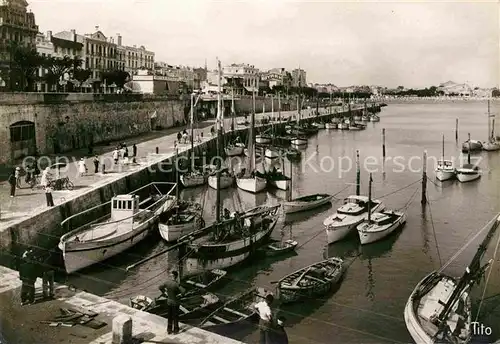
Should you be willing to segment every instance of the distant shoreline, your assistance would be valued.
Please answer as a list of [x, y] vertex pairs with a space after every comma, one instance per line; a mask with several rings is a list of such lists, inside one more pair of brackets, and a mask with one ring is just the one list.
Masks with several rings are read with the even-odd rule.
[[485, 103], [489, 100], [495, 103], [500, 103], [500, 98], [478, 98], [470, 97], [466, 98], [462, 97], [449, 97], [445, 98], [441, 97], [400, 97], [396, 98], [390, 98], [386, 99], [382, 98], [378, 98], [372, 99], [379, 103], [393, 104], [402, 103], [435, 103], [458, 102], [485, 102]]

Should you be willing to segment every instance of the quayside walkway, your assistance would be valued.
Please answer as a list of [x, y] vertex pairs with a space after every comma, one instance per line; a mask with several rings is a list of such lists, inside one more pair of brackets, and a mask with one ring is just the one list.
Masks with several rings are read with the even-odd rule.
[[[18, 272], [0, 266], [0, 339], [2, 344], [67, 344], [126, 344], [122, 342], [113, 342], [113, 334], [117, 338], [124, 333], [123, 320], [131, 319], [132, 325], [132, 343], [206, 344], [244, 344], [238, 341], [215, 334], [198, 328], [180, 324], [180, 333], [176, 335], [167, 335], [167, 320], [161, 317], [137, 310], [116, 302], [81, 291], [75, 291], [64, 285], [55, 285], [55, 298], [50, 300], [42, 300], [41, 278], [36, 285], [36, 300], [34, 304], [21, 306], [20, 295], [21, 283], [18, 276]], [[56, 319], [62, 315], [61, 309], [69, 310], [76, 313], [77, 318], [73, 320], [65, 320], [57, 326]], [[85, 318], [93, 320], [84, 324], [74, 324]]]

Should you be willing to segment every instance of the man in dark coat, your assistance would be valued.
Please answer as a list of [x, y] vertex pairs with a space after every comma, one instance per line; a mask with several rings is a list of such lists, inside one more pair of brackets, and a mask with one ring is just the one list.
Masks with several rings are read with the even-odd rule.
[[159, 288], [163, 295], [167, 297], [168, 314], [168, 318], [167, 329], [168, 334], [177, 334], [179, 331], [179, 295], [185, 292], [184, 288], [181, 287], [178, 280], [178, 275], [177, 271], [171, 271], [172, 277], [159, 287]]
[[285, 318], [283, 317], [278, 317], [276, 323], [273, 327], [268, 336], [268, 344], [288, 344], [288, 337], [286, 332], [284, 328], [284, 324]]
[[21, 305], [29, 304], [35, 302], [35, 284], [37, 277], [36, 265], [33, 260], [34, 259], [33, 252], [30, 248], [23, 253], [21, 258], [21, 262], [19, 268], [19, 272], [20, 278], [22, 282], [21, 293]]

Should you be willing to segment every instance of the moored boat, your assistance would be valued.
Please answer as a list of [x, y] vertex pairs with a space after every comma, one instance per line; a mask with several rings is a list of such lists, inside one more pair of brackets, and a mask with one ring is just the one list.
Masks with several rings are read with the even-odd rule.
[[407, 329], [413, 339], [417, 343], [431, 344], [444, 343], [456, 343], [463, 344], [470, 343], [472, 338], [474, 329], [472, 319], [472, 311], [471, 293], [474, 285], [479, 284], [487, 268], [493, 260], [481, 266], [481, 261], [500, 223], [500, 213], [495, 218], [479, 231], [460, 251], [464, 250], [473, 240], [485, 230], [488, 229], [488, 233], [479, 246], [473, 258], [460, 279], [457, 279], [445, 274], [443, 270], [450, 262], [440, 269], [429, 274], [420, 281], [410, 295], [404, 310], [404, 317]]
[[245, 177], [246, 176], [238, 177], [236, 179], [236, 183], [239, 188], [245, 191], [253, 193], [257, 193], [262, 191], [266, 188], [267, 184], [267, 179], [263, 176], [257, 175], [257, 173], [256, 172], [253, 176], [249, 176]]
[[292, 160], [296, 160], [300, 159], [301, 155], [301, 151], [293, 147], [292, 147], [285, 151], [285, 156], [286, 154], [287, 159]]
[[201, 228], [205, 227], [205, 222], [203, 219], [201, 205], [197, 203], [183, 202], [189, 204], [181, 204], [177, 205], [172, 214], [168, 214], [165, 219], [160, 215], [158, 227], [161, 236], [165, 241], [170, 242], [176, 241], [181, 237]]
[[385, 210], [380, 212], [372, 214], [370, 219], [363, 222], [357, 226], [358, 233], [361, 244], [368, 244], [382, 239], [392, 233], [406, 222], [406, 214], [402, 212], [397, 212], [390, 210]]
[[[158, 222], [160, 214], [169, 211], [175, 203], [175, 197], [169, 196], [172, 189], [165, 194], [160, 193], [157, 187], [161, 184], [167, 184], [171, 187], [177, 185], [173, 183], [151, 183], [128, 194], [115, 196], [110, 201], [69, 217], [61, 223], [61, 228], [67, 228], [69, 233], [62, 236], [58, 246], [63, 254], [65, 269], [68, 274], [72, 273], [99, 262], [103, 261], [120, 253], [133, 246], [148, 236]], [[110, 214], [95, 220], [86, 221], [90, 214], [105, 211], [105, 207], [111, 207]], [[71, 231], [73, 221], [80, 223], [88, 221], [83, 225]], [[148, 193], [148, 197], [141, 201], [139, 195]]]
[[[365, 196], [356, 195], [352, 195], [344, 200], [344, 204], [338, 209], [336, 213], [326, 218], [323, 223], [326, 230], [328, 243], [330, 244], [343, 239], [359, 224], [368, 217], [368, 210], [369, 198]], [[385, 206], [381, 200], [370, 200], [371, 211], [375, 212], [384, 210]]]
[[183, 174], [180, 176], [180, 180], [183, 186], [187, 188], [191, 187], [195, 187], [203, 185], [207, 183], [208, 178], [207, 174], [197, 171], [192, 172]]
[[226, 147], [225, 148], [225, 152], [227, 157], [239, 156], [243, 154], [244, 153], [245, 145], [242, 143], [233, 143], [235, 144], [231, 144]]
[[477, 140], [471, 140], [469, 139], [462, 144], [462, 152], [468, 152], [481, 151], [483, 148], [483, 146], [481, 142]]
[[[457, 168], [456, 173], [457, 179], [461, 182], [468, 182], [476, 180], [480, 178], [481, 174], [478, 166], [474, 164], [471, 164], [471, 157], [470, 152], [471, 154], [472, 149], [467, 150], [468, 160], [466, 164], [463, 164], [461, 168]], [[472, 144], [470, 138], [470, 132], [469, 134], [469, 138], [468, 142], [469, 146]]]
[[268, 135], [263, 134], [261, 135], [256, 135], [255, 140], [256, 143], [259, 144], [270, 144], [272, 140], [272, 137]]
[[328, 203], [332, 200], [333, 196], [328, 194], [314, 194], [312, 195], [302, 196], [283, 203], [283, 206], [285, 214], [295, 213], [297, 212], [309, 210], [316, 208]]
[[283, 242], [277, 242], [269, 244], [265, 249], [265, 252], [267, 256], [275, 256], [291, 252], [295, 250], [298, 245], [298, 242], [290, 239]]
[[340, 121], [337, 125], [337, 128], [340, 130], [347, 130], [349, 129], [349, 125], [345, 123], [341, 122]]
[[449, 180], [450, 179], [456, 176], [456, 170], [454, 166], [453, 167], [453, 162], [449, 160], [445, 160], [444, 155], [444, 136], [443, 134], [442, 141], [442, 159], [437, 162], [437, 166], [435, 171], [436, 175], [436, 178], [441, 181]]
[[216, 173], [215, 172], [211, 175], [208, 178], [208, 183], [211, 188], [216, 189], [219, 187], [221, 189], [225, 189], [230, 187], [234, 184], [235, 178], [234, 174], [230, 172], [227, 168], [224, 168], [220, 173], [220, 181], [218, 182]]
[[373, 122], [378, 122], [380, 121], [380, 117], [374, 114], [370, 115], [370, 121]]
[[335, 257], [319, 262], [318, 262], [298, 270], [284, 277], [277, 282], [277, 290], [276, 294], [281, 303], [289, 303], [297, 301], [303, 298], [310, 298], [324, 295], [330, 291], [334, 284], [339, 282], [344, 272], [344, 263], [342, 259]]
[[228, 272], [220, 269], [214, 269], [212, 270], [206, 270], [199, 274], [181, 280], [181, 286], [186, 290], [182, 295], [186, 296], [191, 294], [205, 292], [213, 289], [221, 284]]
[[290, 143], [295, 146], [298, 146], [307, 145], [308, 141], [306, 138], [298, 137], [294, 137], [296, 138], [291, 139]]

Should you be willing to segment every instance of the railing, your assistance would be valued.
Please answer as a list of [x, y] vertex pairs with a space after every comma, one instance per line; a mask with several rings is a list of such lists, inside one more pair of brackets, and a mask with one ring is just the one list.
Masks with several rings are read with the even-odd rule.
[[[72, 220], [83, 215], [91, 212], [111, 204], [112, 200], [108, 201], [108, 202], [95, 206], [84, 211], [70, 216], [61, 222], [60, 226], [63, 228], [66, 226], [69, 232], [63, 235], [60, 240], [63, 241], [69, 237], [86, 229], [110, 216], [110, 213], [107, 214], [89, 222], [73, 230], [69, 231], [69, 228]], [[168, 182], [156, 182], [154, 183], [150, 183], [127, 194], [135, 194], [142, 190], [147, 188], [153, 186], [160, 195], [168, 197], [178, 184], [174, 183]], [[147, 211], [154, 206], [158, 205], [160, 201], [164, 201], [166, 197], [160, 197], [157, 201], [146, 208], [142, 209], [138, 212], [126, 218], [111, 222], [106, 222], [106, 225], [122, 222], [138, 215]], [[167, 185], [171, 186], [170, 190], [166, 194], [162, 194], [162, 193], [156, 186], [158, 185]]]

